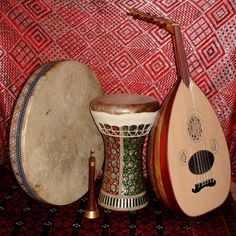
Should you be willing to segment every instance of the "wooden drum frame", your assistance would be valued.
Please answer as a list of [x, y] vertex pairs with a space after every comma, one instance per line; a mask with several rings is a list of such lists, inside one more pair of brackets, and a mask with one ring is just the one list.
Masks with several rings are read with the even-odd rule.
[[56, 61], [45, 65], [40, 68], [28, 79], [19, 96], [15, 107], [11, 125], [10, 140], [10, 157], [13, 170], [17, 180], [22, 188], [29, 196], [40, 201], [56, 205], [63, 205], [71, 203], [77, 200], [87, 192], [88, 188], [88, 161], [90, 149], [94, 149], [96, 153], [97, 165], [96, 176], [102, 167], [104, 156], [104, 150], [102, 138], [94, 123], [89, 110], [89, 103], [93, 97], [102, 95], [103, 92], [94, 74], [87, 66], [75, 61]]

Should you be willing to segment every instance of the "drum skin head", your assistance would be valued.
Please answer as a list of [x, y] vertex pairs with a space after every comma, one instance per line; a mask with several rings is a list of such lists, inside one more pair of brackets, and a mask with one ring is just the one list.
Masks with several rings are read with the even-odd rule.
[[56, 205], [65, 205], [74, 202], [84, 195], [88, 189], [88, 160], [91, 149], [94, 149], [96, 161], [96, 177], [103, 164], [104, 155], [103, 153], [104, 147], [102, 138], [97, 128], [89, 111], [89, 106], [90, 100], [103, 94], [102, 90], [95, 76], [88, 67], [78, 62], [72, 61], [56, 61], [48, 64], [40, 68], [28, 79], [19, 96], [14, 111], [11, 125], [10, 138], [10, 157], [13, 170], [16, 177], [21, 187], [32, 197], [43, 202]]

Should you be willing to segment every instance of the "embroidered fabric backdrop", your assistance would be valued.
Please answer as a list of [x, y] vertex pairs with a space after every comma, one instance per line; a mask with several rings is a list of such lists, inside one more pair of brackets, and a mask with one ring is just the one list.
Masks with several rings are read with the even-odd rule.
[[236, 174], [236, 84], [235, 74], [236, 60], [236, 18], [234, 0], [158, 0], [138, 0], [134, 1], [130, 0], [65, 0], [0, 0], [0, 116], [1, 152], [0, 162], [9, 158], [7, 152], [10, 124], [14, 105], [23, 84], [36, 68], [50, 61], [61, 59], [70, 59], [79, 61], [89, 66], [96, 74], [106, 94], [115, 93], [134, 93], [155, 96], [161, 103], [176, 80], [175, 66], [170, 35], [156, 26], [140, 21], [135, 21], [126, 14], [129, 8], [134, 7], [153, 14], [167, 17], [180, 24], [181, 28], [191, 76], [206, 95], [217, 113], [227, 139], [231, 159], [233, 175]]

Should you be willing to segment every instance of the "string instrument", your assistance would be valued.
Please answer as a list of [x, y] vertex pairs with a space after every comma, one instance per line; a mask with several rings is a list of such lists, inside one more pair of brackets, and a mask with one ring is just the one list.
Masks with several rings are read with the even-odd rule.
[[165, 18], [161, 17], [152, 16], [132, 8], [129, 13], [133, 18], [145, 21], [165, 29], [172, 35], [172, 39], [177, 73], [178, 78], [171, 91], [162, 104], [159, 117], [156, 121], [150, 135], [148, 153], [148, 169], [151, 181], [154, 191], [163, 201], [169, 208], [176, 212], [181, 212], [191, 216], [199, 216], [216, 208], [223, 203], [229, 192], [231, 174], [230, 171], [230, 160], [227, 145], [223, 131], [215, 112], [205, 95], [190, 77], [180, 27], [179, 25]]

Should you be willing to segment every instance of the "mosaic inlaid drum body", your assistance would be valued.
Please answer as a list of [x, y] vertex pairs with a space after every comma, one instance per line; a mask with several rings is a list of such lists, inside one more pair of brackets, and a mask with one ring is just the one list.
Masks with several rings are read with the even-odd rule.
[[97, 202], [102, 206], [109, 209], [124, 211], [141, 209], [146, 206], [148, 202], [143, 175], [142, 160], [142, 154], [145, 137], [147, 136], [151, 129], [158, 112], [159, 106], [157, 101], [153, 98], [148, 96], [129, 94], [115, 94], [111, 95], [105, 95], [92, 100], [90, 104], [91, 112], [96, 124], [103, 136], [105, 149], [105, 161], [102, 185]]

